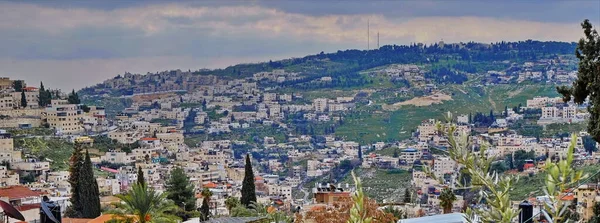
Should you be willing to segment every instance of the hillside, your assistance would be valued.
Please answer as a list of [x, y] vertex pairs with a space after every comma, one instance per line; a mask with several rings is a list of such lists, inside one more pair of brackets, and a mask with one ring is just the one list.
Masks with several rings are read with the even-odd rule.
[[[295, 122], [302, 113], [288, 115], [285, 120], [295, 134], [334, 134], [338, 137], [363, 143], [408, 139], [422, 119], [441, 118], [445, 112], [463, 113], [488, 113], [492, 110], [499, 114], [506, 107], [515, 107], [536, 96], [557, 96], [555, 86], [570, 83], [577, 65], [572, 53], [575, 47], [574, 43], [529, 41], [505, 42], [490, 44], [470, 43], [398, 46], [386, 46], [370, 51], [350, 50], [310, 55], [306, 57], [252, 64], [240, 64], [217, 70], [184, 71], [176, 70], [143, 75], [127, 73], [80, 91], [84, 103], [106, 106], [109, 116], [120, 112], [143, 94], [167, 91], [171, 95], [191, 93], [201, 90], [205, 94], [216, 86], [255, 84], [261, 91], [282, 94], [294, 95], [294, 104], [311, 104], [315, 98], [353, 97], [354, 108], [343, 112], [332, 112], [344, 120], [318, 123]], [[276, 129], [266, 128], [259, 131], [245, 131], [228, 135], [228, 139], [251, 139], [257, 137], [274, 136], [279, 139], [287, 137]], [[220, 93], [219, 96], [239, 97], [232, 93]], [[191, 135], [187, 140], [191, 143], [195, 141]]]
[[[576, 43], [529, 41], [505, 42], [490, 44], [477, 43], [437, 44], [427, 46], [422, 44], [415, 44], [407, 46], [387, 45], [375, 50], [352, 50], [338, 51], [334, 53], [321, 53], [300, 58], [251, 64], [240, 64], [228, 67], [224, 69], [191, 71], [168, 71], [143, 75], [137, 74], [124, 74], [91, 87], [85, 88], [80, 91], [80, 95], [104, 95], [117, 96], [151, 92], [162, 90], [193, 90], [195, 86], [215, 84], [222, 80], [227, 80], [253, 77], [256, 73], [273, 71], [282, 69], [288, 72], [297, 74], [297, 78], [290, 78], [279, 82], [258, 80], [259, 84], [264, 87], [299, 90], [308, 90], [367, 86], [373, 83], [359, 71], [392, 64], [414, 64], [426, 66], [432, 68], [426, 76], [439, 83], [454, 83], [464, 81], [466, 74], [481, 74], [491, 70], [499, 70], [511, 67], [509, 63], [518, 63], [546, 58], [555, 58], [559, 55], [571, 55], [575, 48]], [[322, 77], [332, 77], [330, 83], [314, 83]], [[198, 85], [188, 85], [190, 81]]]

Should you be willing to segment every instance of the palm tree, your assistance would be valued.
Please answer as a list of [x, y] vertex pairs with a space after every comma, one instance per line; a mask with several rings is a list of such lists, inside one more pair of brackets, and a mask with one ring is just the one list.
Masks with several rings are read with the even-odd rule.
[[205, 221], [209, 220], [211, 214], [210, 213], [210, 201], [211, 197], [213, 194], [208, 188], [204, 188], [201, 194], [203, 198], [202, 206], [200, 208], [201, 216], [201, 220]]
[[443, 213], [450, 213], [452, 209], [453, 205], [453, 202], [457, 199], [455, 195], [452, 191], [452, 190], [448, 188], [444, 188], [439, 196], [440, 204], [440, 205], [443, 209]]
[[166, 194], [160, 194], [153, 189], [146, 186], [147, 185], [134, 184], [129, 192], [122, 195], [116, 195], [122, 202], [114, 204], [117, 207], [112, 212], [123, 217], [127, 215], [134, 215], [138, 223], [159, 222], [176, 222], [180, 219], [176, 216], [167, 214], [167, 212], [171, 212], [179, 208], [171, 201], [166, 198]]
[[230, 211], [235, 207], [239, 206], [241, 204], [239, 199], [235, 197], [228, 197], [225, 201], [225, 205], [229, 212]]

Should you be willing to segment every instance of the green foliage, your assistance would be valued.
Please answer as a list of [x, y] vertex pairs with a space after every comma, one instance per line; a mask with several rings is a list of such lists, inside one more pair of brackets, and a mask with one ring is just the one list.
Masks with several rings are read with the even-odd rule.
[[393, 215], [395, 219], [405, 219], [407, 216], [405, 212], [403, 210], [394, 208], [392, 206], [388, 206], [383, 209], [383, 210], [385, 213], [389, 213]]
[[365, 204], [366, 199], [362, 188], [362, 184], [360, 179], [355, 176], [354, 171], [352, 171], [351, 174], [353, 179], [356, 186], [356, 192], [352, 195], [352, 199], [354, 203], [350, 211], [350, 217], [347, 223], [368, 223], [373, 222], [373, 218], [367, 216], [367, 210]]
[[596, 144], [597, 142], [590, 136], [584, 136], [582, 139], [584, 148], [586, 152], [590, 153], [592, 152], [596, 152], [597, 150]]
[[22, 90], [21, 93], [21, 99], [20, 104], [21, 102], [21, 107], [25, 108], [26, 106], [27, 108], [27, 100], [25, 92], [25, 90]]
[[405, 203], [412, 203], [412, 198], [411, 193], [409, 188], [408, 188], [403, 191], [405, 191], [403, 199], [404, 204]]
[[86, 151], [85, 159], [79, 171], [79, 181], [77, 186], [78, 190], [79, 204], [82, 205], [81, 214], [80, 218], [95, 218], [99, 216], [101, 211], [100, 205], [99, 190], [97, 182], [94, 176], [93, 168], [88, 151]]
[[506, 163], [507, 162], [494, 162], [490, 168], [490, 172], [503, 173], [508, 170], [509, 170], [509, 168]]
[[589, 177], [581, 170], [576, 170], [572, 167], [574, 158], [574, 152], [577, 140], [577, 136], [573, 135], [565, 160], [561, 157], [559, 161], [555, 163], [551, 162], [550, 157], [546, 162], [545, 170], [546, 176], [545, 184], [543, 189], [545, 194], [549, 199], [550, 203], [544, 203], [544, 210], [552, 216], [554, 221], [558, 223], [568, 222], [567, 213], [570, 212], [567, 202], [561, 199], [565, 191], [572, 191], [572, 187], [576, 187], [581, 180]]
[[212, 196], [213, 194], [208, 188], [204, 188], [202, 192], [201, 193], [203, 197], [203, 199], [202, 204], [200, 208], [200, 218], [202, 221], [206, 221], [210, 219], [211, 216], [209, 204]]
[[71, 187], [71, 195], [70, 202], [72, 205], [66, 211], [65, 216], [72, 217], [80, 217], [82, 213], [82, 205], [80, 202], [80, 189], [79, 191], [80, 183], [80, 171], [82, 168], [84, 162], [84, 158], [82, 152], [83, 150], [80, 144], [75, 146], [75, 147], [70, 159], [70, 163], [69, 172], [70, 173], [68, 182], [70, 183]]
[[135, 215], [138, 223], [157, 222], [171, 222], [173, 223], [181, 221], [177, 216], [167, 214], [177, 209], [177, 207], [172, 201], [167, 199], [165, 193], [158, 193], [153, 188], [138, 184], [134, 184], [130, 190], [125, 194], [115, 195], [122, 201], [114, 204], [117, 207], [109, 212], [117, 214], [124, 218], [129, 218], [125, 215]]
[[14, 80], [12, 83], [13, 88], [15, 92], [21, 92], [25, 86], [25, 82], [22, 80]]
[[457, 199], [453, 191], [449, 188], [444, 188], [441, 192], [440, 197], [439, 195], [440, 205], [443, 209], [443, 214], [450, 213], [453, 206], [453, 202]]
[[142, 170], [141, 166], [138, 166], [137, 179], [137, 183], [141, 185], [145, 185], [146, 183], [144, 178], [144, 174]]
[[[520, 151], [517, 151], [513, 154], [507, 154], [504, 159], [505, 162], [509, 169], [516, 169], [519, 171], [523, 171], [524, 163], [525, 165], [525, 160], [531, 160], [535, 159], [535, 153], [536, 152], [532, 151], [527, 152], [523, 150], [518, 150]], [[503, 172], [499, 172], [497, 173], [501, 173]]]
[[600, 223], [600, 202], [595, 202], [594, 206], [593, 207], [593, 211], [594, 215], [592, 217], [588, 222], [589, 223]]
[[51, 103], [52, 95], [51, 97], [51, 92], [48, 90], [46, 90], [42, 82], [40, 82], [40, 85], [38, 99], [38, 105], [43, 108], [44, 107], [45, 107]]
[[242, 196], [240, 200], [243, 205], [247, 207], [249, 207], [252, 203], [256, 203], [257, 199], [256, 197], [255, 184], [255, 180], [251, 162], [249, 154], [247, 154], [246, 157], [245, 171], [245, 175], [242, 184]]
[[163, 126], [168, 126], [172, 125], [177, 121], [173, 119], [153, 119], [149, 121], [152, 123], [159, 123]]
[[192, 210], [196, 208], [194, 188], [189, 179], [182, 168], [177, 167], [171, 171], [170, 177], [167, 182], [166, 185], [167, 198], [174, 201], [178, 205], [185, 204], [185, 210]]
[[[484, 144], [480, 146], [480, 152], [474, 153], [470, 150], [472, 143], [467, 134], [461, 132], [457, 134], [457, 129], [456, 125], [449, 123], [442, 124], [438, 122], [437, 126], [441, 134], [448, 138], [450, 146], [448, 150], [451, 159], [464, 166], [463, 170], [471, 177], [470, 185], [466, 185], [459, 183], [459, 187], [470, 187], [480, 192], [480, 199], [485, 199], [488, 206], [487, 210], [468, 208], [466, 212], [468, 222], [474, 222], [473, 218], [474, 214], [478, 215], [483, 222], [510, 223], [518, 214], [518, 210], [514, 210], [511, 205], [511, 201], [509, 191], [512, 189], [513, 185], [518, 179], [513, 176], [501, 176], [497, 173], [488, 171], [496, 157], [488, 157], [486, 153], [488, 145]], [[451, 115], [448, 119], [452, 120]]]
[[72, 91], [68, 96], [67, 100], [69, 104], [81, 104], [81, 101], [80, 101], [78, 93], [76, 93], [73, 89]]
[[581, 104], [589, 97], [588, 113], [590, 113], [590, 117], [588, 121], [588, 132], [596, 141], [600, 141], [600, 105], [600, 80], [596, 77], [600, 76], [600, 37], [597, 31], [593, 27], [591, 23], [586, 18], [581, 25], [586, 37], [579, 40], [575, 53], [579, 61], [577, 80], [572, 83], [574, 84], [570, 87], [565, 86], [557, 87], [557, 91], [563, 95], [564, 101], [570, 101], [572, 97], [575, 103]]
[[225, 205], [229, 212], [230, 210], [230, 213], [232, 209], [241, 205], [241, 203], [239, 199], [235, 197], [228, 197], [225, 201]]

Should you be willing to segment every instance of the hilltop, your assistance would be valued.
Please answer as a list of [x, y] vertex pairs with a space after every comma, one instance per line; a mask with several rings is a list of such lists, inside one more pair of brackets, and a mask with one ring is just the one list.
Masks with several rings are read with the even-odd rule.
[[[374, 68], [394, 64], [413, 64], [430, 68], [424, 77], [441, 84], [452, 83], [461, 83], [467, 80], [467, 74], [482, 74], [492, 70], [500, 70], [510, 68], [512, 63], [520, 63], [526, 61], [533, 61], [544, 58], [556, 58], [560, 55], [571, 55], [575, 48], [576, 43], [556, 42], [544, 42], [528, 40], [517, 42], [504, 42], [489, 44], [469, 42], [463, 43], [445, 44], [441, 42], [431, 45], [418, 44], [408, 45], [387, 45], [375, 50], [352, 50], [338, 51], [334, 53], [321, 53], [298, 58], [250, 64], [240, 64], [228, 67], [224, 69], [189, 71], [176, 70], [153, 73], [147, 73], [146, 75], [126, 73], [104, 82], [81, 90], [81, 95], [101, 95], [120, 96], [159, 91], [192, 90], [197, 86], [216, 84], [224, 80], [245, 79], [254, 78], [262, 87], [283, 90], [304, 90], [327, 89], [333, 88], [342, 89], [364, 86], [368, 86], [374, 82], [360, 72]], [[271, 72], [275, 78], [263, 77], [257, 78], [258, 73]], [[289, 75], [277, 74], [283, 70]], [[399, 81], [394, 84], [401, 85], [403, 81]]]

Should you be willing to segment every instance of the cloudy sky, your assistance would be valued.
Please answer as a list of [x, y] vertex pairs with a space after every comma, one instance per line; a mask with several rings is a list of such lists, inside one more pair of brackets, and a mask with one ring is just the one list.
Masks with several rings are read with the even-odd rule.
[[419, 1], [415, 0], [397, 1], [228, 1], [177, 2], [169, 1], [108, 1], [6, 1], [0, 3], [0, 75], [25, 80], [32, 85], [38, 85], [41, 80], [46, 86], [68, 90], [89, 86], [125, 72], [142, 73], [176, 69], [220, 68], [238, 63], [267, 61], [314, 54], [322, 51], [331, 52], [341, 49], [367, 49], [367, 20], [371, 25], [371, 47], [376, 46], [377, 31], [380, 36], [380, 45], [419, 42], [430, 43], [442, 40], [446, 42], [473, 41], [483, 42], [512, 41], [531, 39], [540, 40], [576, 41], [581, 37], [580, 22], [588, 17], [595, 25], [600, 24], [600, 1], [549, 1], [545, 0], [509, 1], [467, 1], [453, 0]]

